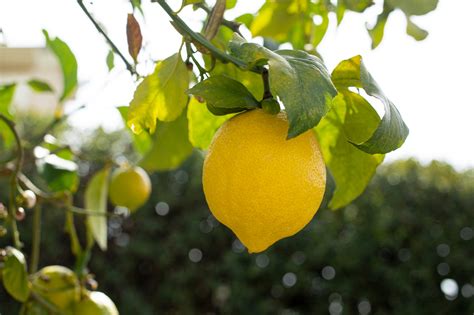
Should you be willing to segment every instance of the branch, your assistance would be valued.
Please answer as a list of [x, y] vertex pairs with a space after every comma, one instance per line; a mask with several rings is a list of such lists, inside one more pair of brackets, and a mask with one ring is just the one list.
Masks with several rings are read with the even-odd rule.
[[128, 71], [132, 74], [138, 75], [134, 67], [128, 61], [118, 48], [105, 32], [101, 27], [95, 20], [85, 6], [82, 0], [77, 0], [79, 6], [80, 6], [82, 10], [90, 20], [98, 31], [102, 34], [110, 46], [114, 51], [116, 53], [117, 53], [125, 64]]
[[240, 68], [245, 70], [249, 70], [260, 74], [263, 70], [259, 67], [254, 67], [249, 69], [246, 63], [242, 60], [226, 53], [220, 50], [216, 47], [202, 35], [193, 31], [168, 5], [165, 0], [152, 0], [152, 2], [157, 2], [168, 15], [172, 19], [172, 24], [183, 36], [187, 37], [193, 41], [206, 48], [215, 58], [220, 60], [225, 63], [229, 62], [234, 64]]
[[30, 268], [29, 273], [35, 273], [38, 268], [39, 257], [40, 253], [41, 235], [41, 222], [42, 210], [41, 206], [38, 202], [34, 208], [33, 221], [32, 245], [31, 253]]
[[[241, 37], [242, 35], [239, 28], [240, 28], [241, 24], [241, 23], [224, 19], [222, 19], [221, 24], [226, 27], [233, 31], [233, 32], [238, 33]], [[197, 7], [203, 10], [208, 14], [211, 14], [212, 10], [204, 3], [200, 3], [196, 4]]]

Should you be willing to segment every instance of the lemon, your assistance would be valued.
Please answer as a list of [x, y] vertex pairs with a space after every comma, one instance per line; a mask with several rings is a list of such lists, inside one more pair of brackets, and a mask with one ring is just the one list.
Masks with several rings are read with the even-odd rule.
[[45, 267], [33, 275], [32, 284], [32, 290], [46, 300], [62, 310], [66, 309], [70, 305], [78, 301], [80, 297], [80, 289], [79, 282], [74, 272], [67, 268], [62, 266], [53, 265]]
[[120, 315], [115, 305], [111, 299], [106, 295], [101, 292], [95, 291], [86, 294], [85, 298], [78, 303], [73, 307], [72, 315]]
[[126, 168], [121, 168], [115, 171], [112, 177], [109, 189], [109, 198], [114, 205], [126, 207], [132, 212], [144, 204], [148, 200], [151, 190], [151, 182], [147, 173], [141, 167], [128, 167]]
[[263, 251], [280, 239], [293, 235], [299, 231], [312, 219], [319, 207], [325, 191], [326, 173], [324, 161], [317, 141], [313, 131], [308, 131], [287, 141], [288, 122], [284, 111], [274, 116], [258, 108], [238, 115], [225, 122], [214, 136], [203, 165], [203, 186], [206, 199], [212, 213], [218, 220], [232, 230], [251, 253]]

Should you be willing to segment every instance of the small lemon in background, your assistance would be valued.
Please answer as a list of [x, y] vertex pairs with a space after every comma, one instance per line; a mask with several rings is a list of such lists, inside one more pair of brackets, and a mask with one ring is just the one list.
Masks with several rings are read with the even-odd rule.
[[135, 211], [147, 201], [151, 192], [151, 182], [147, 173], [142, 168], [134, 166], [136, 167], [130, 167], [120, 168], [115, 171], [112, 176], [109, 189], [109, 198], [112, 203], [117, 206], [127, 207], [131, 213]]
[[45, 267], [33, 275], [32, 282], [32, 291], [55, 306], [62, 310], [63, 310], [80, 300], [80, 287], [78, 279], [73, 271], [65, 267], [56, 265], [55, 265]]
[[263, 251], [280, 239], [293, 235], [309, 223], [321, 204], [326, 186], [326, 169], [317, 139], [311, 130], [287, 141], [288, 122], [284, 111], [275, 116], [258, 108], [235, 116], [222, 125], [214, 137], [204, 162], [203, 171], [203, 187], [207, 202], [213, 215], [221, 222], [232, 230], [251, 253]]
[[75, 305], [74, 305], [72, 313], [74, 315], [119, 315], [117, 308], [112, 300], [105, 294], [101, 292], [96, 291], [92, 292], [87, 292], [81, 301]]

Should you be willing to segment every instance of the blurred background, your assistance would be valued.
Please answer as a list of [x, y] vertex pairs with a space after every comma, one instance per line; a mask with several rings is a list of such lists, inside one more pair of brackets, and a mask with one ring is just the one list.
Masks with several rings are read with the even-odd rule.
[[[470, 138], [474, 133], [472, 101], [466, 95], [472, 82], [474, 46], [471, 41], [474, 20], [470, 17], [474, 4], [471, 0], [441, 0], [436, 10], [415, 21], [431, 33], [425, 41], [417, 42], [405, 34], [405, 19], [401, 12], [392, 13], [386, 27], [384, 40], [376, 50], [372, 50], [364, 23], [373, 23], [381, 8], [377, 5], [364, 15], [348, 13], [338, 29], [333, 22], [319, 49], [330, 71], [342, 59], [361, 53], [368, 68], [391, 100], [397, 105], [410, 129], [410, 136], [402, 148], [388, 155], [366, 192], [352, 204], [338, 211], [321, 209], [310, 224], [296, 236], [279, 242], [263, 253], [250, 256], [232, 233], [213, 218], [204, 200], [201, 183], [202, 152], [197, 151], [178, 170], [152, 174], [153, 194], [147, 205], [130, 218], [111, 218], [108, 225], [110, 249], [105, 253], [96, 248], [90, 267], [99, 283], [99, 290], [107, 292], [124, 314], [473, 314], [474, 307], [474, 150]], [[24, 139], [34, 139], [53, 118], [57, 95], [32, 91], [25, 83], [32, 77], [46, 81], [58, 92], [62, 79], [59, 64], [44, 46], [43, 29], [67, 42], [78, 59], [80, 85], [74, 99], [64, 104], [67, 112], [86, 104], [54, 133], [60, 143], [68, 143], [89, 158], [78, 165], [81, 178], [79, 191], [83, 191], [91, 173], [100, 167], [105, 155], [117, 159], [135, 159], [129, 134], [123, 132], [123, 122], [116, 107], [129, 104], [136, 84], [117, 58], [115, 69], [109, 72], [105, 62], [108, 46], [73, 1], [2, 0], [0, 5], [0, 84], [20, 82], [13, 102], [18, 127]], [[163, 59], [177, 50], [181, 41], [158, 6], [144, 1], [145, 15], [141, 22], [145, 45], [138, 71], [145, 74], [153, 70], [152, 60]], [[44, 226], [55, 226], [43, 235], [41, 266], [52, 264], [73, 265], [68, 240], [62, 229], [64, 215], [59, 209], [44, 209]], [[94, 15], [122, 50], [126, 51], [125, 23], [131, 7], [128, 1], [102, 0], [88, 2]], [[0, 315], [17, 314], [19, 307], [0, 287]], [[263, 1], [240, 1], [228, 15], [229, 19], [259, 8]], [[196, 29], [200, 27], [203, 16], [186, 8], [182, 14]], [[32, 215], [20, 226], [23, 239], [29, 252]], [[0, 200], [4, 200], [8, 191], [5, 178], [0, 176]], [[81, 205], [84, 196], [77, 193], [75, 203]], [[8, 244], [8, 239], [0, 238], [0, 248]]]

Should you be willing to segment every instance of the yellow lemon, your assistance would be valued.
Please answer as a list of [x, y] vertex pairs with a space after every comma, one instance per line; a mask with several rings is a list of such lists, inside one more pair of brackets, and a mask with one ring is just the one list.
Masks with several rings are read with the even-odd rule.
[[32, 290], [46, 300], [62, 310], [66, 309], [70, 305], [78, 301], [80, 297], [80, 289], [79, 282], [74, 272], [67, 268], [62, 266], [53, 265], [45, 267], [33, 275], [32, 284]]
[[93, 292], [87, 293], [83, 300], [82, 300], [73, 307], [72, 315], [120, 315], [114, 303], [108, 296], [101, 292], [95, 291]]
[[109, 189], [109, 198], [114, 205], [126, 207], [132, 212], [133, 212], [147, 201], [151, 192], [151, 182], [147, 173], [141, 167], [131, 167], [129, 168], [121, 168], [115, 171], [112, 177]]
[[288, 122], [284, 111], [275, 116], [258, 109], [237, 115], [224, 123], [215, 135], [211, 144], [203, 165], [203, 187], [207, 202], [212, 213], [218, 220], [231, 229], [248, 249], [250, 253], [263, 251], [280, 239], [293, 235], [302, 229], [312, 218], [318, 209], [324, 195], [326, 180], [325, 164], [316, 138], [313, 131], [308, 131], [287, 141]]

